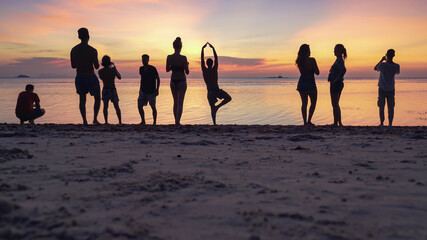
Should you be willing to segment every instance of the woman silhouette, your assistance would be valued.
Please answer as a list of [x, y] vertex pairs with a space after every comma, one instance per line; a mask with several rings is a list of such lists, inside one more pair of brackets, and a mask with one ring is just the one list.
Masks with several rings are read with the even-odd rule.
[[334, 121], [333, 125], [338, 126], [343, 126], [341, 119], [341, 112], [339, 104], [340, 97], [344, 86], [344, 79], [343, 77], [346, 72], [344, 61], [347, 57], [347, 53], [345, 47], [341, 44], [337, 44], [334, 49], [334, 55], [336, 56], [336, 60], [331, 67], [330, 72], [328, 78], [329, 83], [330, 81], [330, 90], [331, 102], [333, 107], [333, 111]]
[[173, 43], [173, 47], [175, 52], [167, 57], [166, 68], [166, 72], [172, 71], [171, 78], [170, 86], [174, 101], [173, 109], [175, 121], [175, 125], [180, 125], [180, 120], [182, 115], [183, 109], [183, 104], [186, 91], [187, 87], [186, 78], [186, 74], [189, 74], [188, 62], [186, 56], [181, 55], [182, 43], [181, 38], [177, 37]]
[[[315, 126], [311, 121], [316, 106], [317, 98], [317, 89], [315, 81], [314, 74], [319, 75], [319, 70], [315, 59], [310, 57], [311, 52], [308, 44], [304, 44], [300, 46], [296, 63], [301, 74], [298, 82], [297, 89], [299, 92], [301, 97], [302, 103], [301, 109], [304, 123], [305, 126]], [[308, 97], [310, 97], [311, 104], [310, 106], [308, 120], [307, 117], [307, 111]]]

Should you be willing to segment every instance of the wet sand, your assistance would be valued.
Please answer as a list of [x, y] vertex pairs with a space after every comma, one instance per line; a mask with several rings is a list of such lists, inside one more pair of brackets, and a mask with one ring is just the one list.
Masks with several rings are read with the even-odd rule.
[[59, 125], [52, 124], [31, 125], [0, 124], [0, 239], [259, 239], [427, 239], [427, 197], [427, 127], [351, 127], [337, 128], [329, 126], [306, 128], [301, 126], [229, 125], [215, 127], [206, 125], [168, 126], [111, 125], [107, 126]]

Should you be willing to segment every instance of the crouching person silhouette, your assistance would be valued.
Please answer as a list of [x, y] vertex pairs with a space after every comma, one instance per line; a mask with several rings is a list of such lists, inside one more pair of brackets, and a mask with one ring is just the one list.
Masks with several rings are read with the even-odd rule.
[[[15, 111], [16, 115], [20, 120], [20, 124], [24, 124], [25, 121], [29, 121], [29, 123], [34, 124], [34, 120], [44, 115], [45, 114], [45, 110], [40, 108], [40, 100], [37, 94], [33, 92], [34, 90], [34, 86], [30, 84], [29, 84], [27, 85], [26, 86], [25, 91], [21, 92], [18, 97]], [[34, 105], [35, 107], [32, 106]]]

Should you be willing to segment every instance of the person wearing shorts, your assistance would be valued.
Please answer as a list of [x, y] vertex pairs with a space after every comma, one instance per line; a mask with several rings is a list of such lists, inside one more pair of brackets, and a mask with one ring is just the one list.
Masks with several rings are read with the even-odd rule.
[[157, 119], [156, 98], [159, 94], [160, 80], [157, 69], [153, 66], [149, 64], [149, 56], [146, 54], [142, 55], [142, 60], [143, 66], [140, 67], [139, 71], [141, 78], [139, 94], [138, 101], [138, 109], [140, 114], [141, 120], [141, 125], [146, 125], [145, 118], [145, 114], [143, 108], [145, 106], [149, 103], [152, 109], [153, 119], [153, 125], [156, 125]]
[[119, 124], [122, 124], [121, 115], [121, 111], [118, 103], [119, 101], [117, 90], [115, 84], [115, 80], [116, 76], [120, 81], [121, 76], [116, 67], [114, 63], [111, 62], [111, 58], [106, 55], [102, 59], [102, 64], [103, 68], [98, 71], [99, 76], [103, 82], [104, 85], [102, 91], [102, 99], [104, 104], [103, 115], [104, 113], [105, 124], [108, 124], [108, 109], [109, 101], [111, 101], [114, 105], [119, 122]]
[[86, 96], [88, 92], [90, 95], [94, 96], [94, 113], [93, 124], [99, 124], [97, 118], [100, 107], [100, 88], [98, 79], [95, 74], [94, 69], [99, 69], [98, 55], [97, 50], [88, 44], [89, 38], [89, 31], [85, 28], [80, 28], [78, 31], [78, 36], [81, 41], [81, 43], [75, 46], [71, 51], [70, 55], [72, 68], [76, 70], [77, 74], [75, 80], [76, 91], [79, 96], [79, 107], [83, 122], [84, 126], [88, 124], [86, 117]]
[[[20, 119], [20, 124], [24, 124], [25, 120], [30, 122], [30, 124], [34, 124], [34, 120], [44, 115], [45, 114], [45, 110], [40, 108], [40, 100], [37, 94], [33, 92], [34, 90], [34, 86], [30, 84], [26, 85], [25, 91], [21, 92], [18, 97], [15, 111], [16, 117]], [[35, 107], [34, 109], [33, 105], [34, 103]]]
[[[223, 90], [219, 88], [218, 81], [218, 59], [216, 51], [214, 47], [210, 43], [206, 43], [202, 48], [201, 55], [201, 66], [203, 74], [203, 77], [207, 87], [207, 96], [211, 110], [211, 114], [214, 126], [216, 123], [216, 114], [220, 107], [221, 107], [228, 103], [232, 100], [231, 96]], [[204, 50], [208, 45], [212, 48], [214, 56], [215, 62], [210, 58], [206, 60], [206, 64], [205, 66], [204, 54]], [[215, 105], [219, 98], [223, 100], [217, 105]]]
[[395, 98], [395, 74], [400, 74], [400, 65], [392, 61], [395, 55], [395, 51], [393, 49], [389, 49], [386, 54], [374, 68], [374, 70], [379, 71], [380, 75], [378, 85], [379, 88], [378, 93], [378, 100], [377, 104], [379, 108], [380, 126], [383, 126], [385, 118], [384, 113], [385, 105], [387, 101], [388, 111], [389, 126], [392, 126], [394, 116]]

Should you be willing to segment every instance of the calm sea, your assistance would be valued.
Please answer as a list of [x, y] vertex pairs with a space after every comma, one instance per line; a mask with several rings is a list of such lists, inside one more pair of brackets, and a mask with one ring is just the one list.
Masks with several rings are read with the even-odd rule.
[[[301, 102], [300, 97], [296, 89], [297, 79], [243, 78], [220, 78], [220, 87], [227, 91], [234, 100], [218, 111], [217, 124], [257, 124], [292, 125], [302, 124], [300, 109]], [[17, 96], [25, 87], [27, 83], [35, 84], [35, 92], [40, 96], [42, 108], [46, 108], [46, 115], [35, 122], [40, 123], [82, 123], [78, 107], [78, 96], [75, 92], [74, 78], [31, 78], [27, 79], [7, 78], [0, 78], [0, 123], [19, 123], [14, 113]], [[340, 103], [342, 111], [343, 125], [379, 125], [377, 101], [377, 80], [361, 79], [346, 80]], [[396, 81], [396, 104], [394, 125], [407, 126], [427, 126], [427, 79], [401, 79]], [[189, 78], [182, 120], [182, 124], [211, 124], [210, 111], [206, 95], [206, 88], [201, 78]], [[116, 81], [122, 113], [123, 122], [128, 124], [140, 122], [137, 106], [137, 102], [139, 87], [139, 79], [133, 78]], [[316, 79], [319, 94], [317, 105], [313, 120], [314, 124], [331, 124], [333, 119], [329, 93], [329, 83], [324, 79]], [[157, 99], [158, 119], [158, 124], [173, 124], [172, 108], [173, 102], [169, 85], [169, 79], [163, 78], [161, 83], [160, 94]], [[93, 98], [88, 96], [87, 107], [88, 122], [91, 122], [93, 117]], [[110, 103], [109, 114], [109, 123], [118, 123], [114, 108]], [[152, 123], [151, 110], [148, 106], [146, 112], [147, 123]], [[99, 115], [99, 121], [103, 123], [102, 106]]]

